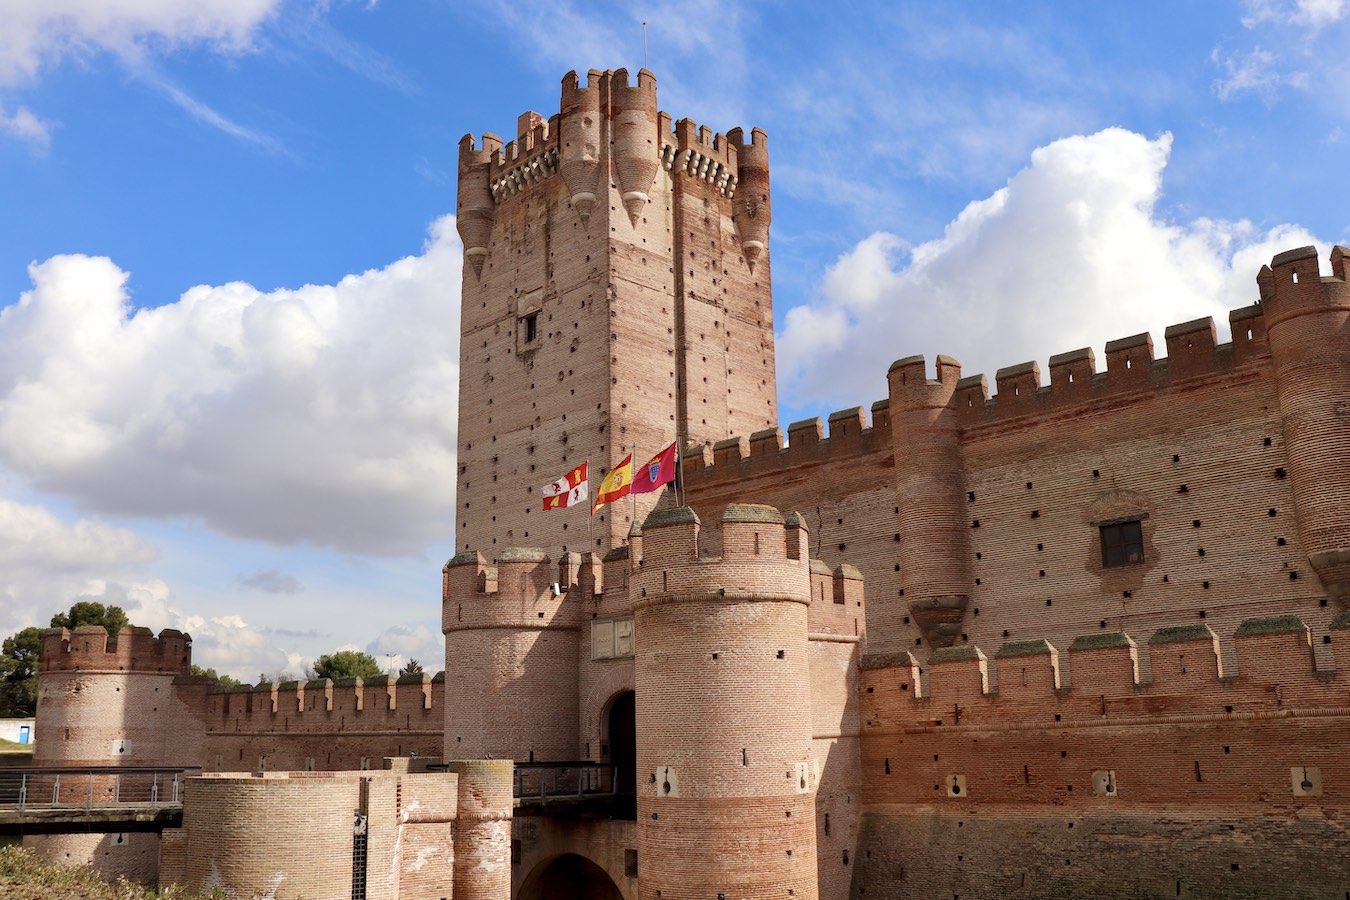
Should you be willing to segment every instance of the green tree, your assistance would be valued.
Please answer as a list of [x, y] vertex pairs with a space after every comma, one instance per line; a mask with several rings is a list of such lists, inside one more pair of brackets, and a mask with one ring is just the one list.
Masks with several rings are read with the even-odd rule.
[[422, 665], [414, 658], [410, 658], [408, 662], [400, 669], [399, 674], [400, 677], [412, 675], [420, 675], [424, 672]]
[[214, 668], [205, 668], [195, 664], [191, 664], [189, 674], [195, 676], [205, 677], [222, 687], [231, 688], [241, 686], [242, 682], [226, 674], [218, 674]]
[[[43, 629], [28, 627], [5, 639], [0, 648], [0, 716], [21, 717], [34, 715], [36, 703], [36, 677]], [[113, 635], [131, 623], [122, 607], [89, 601], [80, 601], [73, 604], [67, 612], [54, 614], [51, 619], [51, 627], [73, 629], [83, 625], [95, 624], [103, 626]]]
[[378, 663], [370, 654], [355, 650], [341, 650], [322, 655], [314, 662], [313, 670], [316, 678], [327, 678], [334, 679], [358, 677], [365, 679], [376, 677], [383, 674]]
[[68, 612], [55, 614], [51, 620], [51, 627], [66, 628], [72, 630], [83, 625], [102, 625], [110, 634], [115, 635], [130, 624], [128, 617], [121, 607], [113, 605], [109, 606], [91, 601], [80, 601], [73, 604]]
[[0, 717], [25, 717], [34, 715], [36, 705], [37, 685], [37, 672], [43, 629], [28, 627], [5, 639], [0, 650]]

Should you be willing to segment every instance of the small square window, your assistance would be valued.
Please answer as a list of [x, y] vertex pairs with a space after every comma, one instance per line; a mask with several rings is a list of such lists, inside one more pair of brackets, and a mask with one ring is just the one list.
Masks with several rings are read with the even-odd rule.
[[1143, 562], [1144, 555], [1141, 523], [1139, 519], [1099, 526], [1103, 567], [1117, 567]]

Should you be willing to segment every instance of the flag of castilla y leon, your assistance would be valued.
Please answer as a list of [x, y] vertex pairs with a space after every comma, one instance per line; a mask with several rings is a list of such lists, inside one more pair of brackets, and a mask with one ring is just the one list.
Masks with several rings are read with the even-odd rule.
[[569, 507], [587, 499], [589, 491], [588, 463], [583, 463], [560, 478], [542, 488], [544, 510], [559, 509]]

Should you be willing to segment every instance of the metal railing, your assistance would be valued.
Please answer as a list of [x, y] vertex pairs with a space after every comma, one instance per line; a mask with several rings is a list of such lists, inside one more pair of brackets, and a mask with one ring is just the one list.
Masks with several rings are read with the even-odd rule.
[[614, 764], [589, 761], [564, 761], [560, 762], [519, 762], [515, 763], [513, 793], [516, 800], [533, 801], [602, 798], [613, 797], [615, 792], [615, 768]]
[[0, 809], [36, 810], [116, 808], [128, 806], [151, 807], [181, 805], [184, 778], [201, 772], [200, 768], [161, 769], [120, 767], [0, 769]]

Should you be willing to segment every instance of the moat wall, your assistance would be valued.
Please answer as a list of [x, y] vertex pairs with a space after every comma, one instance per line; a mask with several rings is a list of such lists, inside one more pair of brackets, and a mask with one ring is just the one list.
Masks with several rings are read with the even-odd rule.
[[1311, 898], [1342, 900], [1350, 886], [1350, 828], [1344, 818], [1287, 819], [1229, 812], [1222, 808], [1178, 808], [1121, 813], [1023, 809], [975, 810], [911, 807], [870, 807], [863, 817], [861, 854], [851, 895], [853, 899], [906, 897], [945, 898], [1203, 898]]

